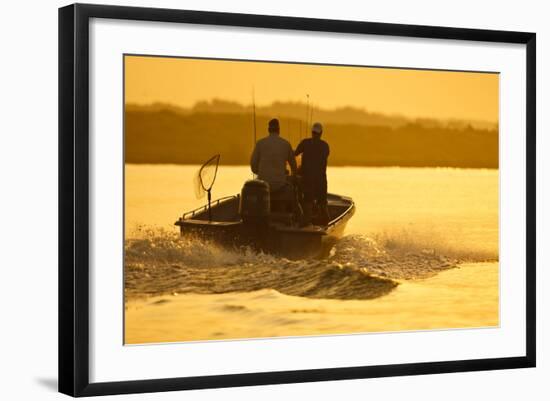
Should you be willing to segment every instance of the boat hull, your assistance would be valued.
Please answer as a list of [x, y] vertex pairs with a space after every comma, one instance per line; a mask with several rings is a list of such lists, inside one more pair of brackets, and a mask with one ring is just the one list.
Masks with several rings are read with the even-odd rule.
[[216, 201], [212, 208], [213, 217], [211, 222], [206, 218], [207, 214], [204, 210], [199, 210], [191, 215], [185, 215], [175, 223], [180, 227], [181, 236], [192, 236], [215, 242], [221, 245], [231, 247], [250, 247], [256, 250], [293, 259], [327, 256], [331, 248], [344, 234], [347, 223], [354, 213], [355, 205], [350, 198], [329, 194], [328, 203], [331, 220], [326, 227], [317, 226], [299, 227], [294, 227], [274, 222], [254, 224], [243, 222], [238, 215], [238, 196], [223, 199]]

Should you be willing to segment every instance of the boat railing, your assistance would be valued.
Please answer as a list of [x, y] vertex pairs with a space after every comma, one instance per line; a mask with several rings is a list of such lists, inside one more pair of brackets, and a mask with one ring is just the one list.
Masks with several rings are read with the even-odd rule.
[[[191, 219], [196, 215], [200, 213], [204, 212], [208, 210], [208, 206], [207, 204], [202, 206], [188, 212], [185, 212], [180, 219], [180, 221], [182, 220]], [[230, 195], [218, 199], [214, 201], [211, 203], [211, 207], [217, 206], [222, 202], [230, 199], [234, 199], [239, 197], [239, 195]]]
[[[192, 219], [197, 214], [205, 212], [208, 208], [208, 205], [203, 205], [193, 210], [186, 212], [180, 217], [180, 221], [188, 219]], [[346, 217], [350, 209], [354, 208], [354, 202], [351, 203], [344, 213], [341, 213], [338, 217], [328, 223], [327, 229], [328, 228], [335, 226]], [[239, 198], [239, 195], [229, 195], [216, 200], [211, 203], [211, 207], [216, 206], [223, 202], [228, 200], [233, 199]]]

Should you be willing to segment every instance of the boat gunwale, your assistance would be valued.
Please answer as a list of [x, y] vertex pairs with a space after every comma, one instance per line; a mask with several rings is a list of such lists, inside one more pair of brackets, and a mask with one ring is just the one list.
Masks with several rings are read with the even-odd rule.
[[[335, 196], [344, 201], [349, 203], [348, 207], [334, 219], [327, 224], [326, 231], [332, 230], [345, 219], [351, 217], [349, 214], [355, 211], [355, 203], [352, 198], [347, 197], [335, 194], [330, 194], [329, 192], [328, 196]], [[184, 223], [197, 224], [204, 224], [209, 222], [207, 221], [192, 218], [197, 214], [205, 212], [208, 208], [208, 204], [206, 204], [183, 214], [175, 223], [175, 225], [183, 225]], [[215, 207], [227, 202], [241, 198], [239, 193], [235, 195], [229, 195], [215, 200], [211, 203], [211, 207]], [[215, 226], [227, 226], [239, 224], [243, 221], [233, 221], [229, 222], [216, 222]]]
[[[177, 225], [185, 220], [193, 220], [195, 219], [191, 219], [197, 214], [202, 213], [208, 209], [208, 204], [199, 207], [188, 212], [183, 213], [183, 214], [178, 220], [175, 224]], [[221, 204], [231, 200], [240, 198], [240, 193], [235, 195], [229, 195], [215, 200], [211, 203], [211, 207], [219, 206]], [[201, 220], [196, 220], [197, 221], [203, 221]]]
[[331, 229], [336, 227], [336, 225], [340, 223], [343, 219], [347, 218], [351, 218], [351, 217], [350, 213], [354, 213], [355, 205], [355, 203], [352, 198], [340, 196], [341, 195], [335, 195], [350, 202], [349, 206], [345, 209], [346, 210], [333, 220], [328, 223], [327, 227], [327, 231]]

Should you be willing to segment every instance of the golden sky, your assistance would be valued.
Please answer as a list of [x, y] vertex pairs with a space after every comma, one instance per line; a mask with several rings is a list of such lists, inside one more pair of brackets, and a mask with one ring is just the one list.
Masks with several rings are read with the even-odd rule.
[[257, 105], [267, 105], [275, 101], [295, 101], [306, 102], [306, 94], [309, 94], [311, 103], [316, 107], [327, 109], [350, 106], [364, 109], [368, 111], [402, 115], [415, 118], [421, 117], [445, 119], [481, 120], [498, 123], [499, 101], [499, 74], [354, 67], [231, 61], [157, 57], [125, 56], [125, 94], [127, 103], [148, 104], [157, 102], [168, 103], [183, 107], [190, 107], [200, 100], [220, 99], [234, 101], [244, 104], [251, 104], [253, 87]]

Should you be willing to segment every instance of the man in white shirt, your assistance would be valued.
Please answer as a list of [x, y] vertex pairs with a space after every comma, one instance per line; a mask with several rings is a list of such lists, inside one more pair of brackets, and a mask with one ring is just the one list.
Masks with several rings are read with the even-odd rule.
[[279, 121], [276, 118], [269, 121], [268, 127], [269, 135], [257, 141], [250, 162], [252, 172], [257, 175], [259, 179], [267, 182], [270, 187], [270, 191], [275, 192], [284, 187], [287, 183], [287, 172], [286, 163], [290, 165], [291, 174], [295, 175], [297, 167], [293, 149], [289, 142], [280, 137]]

